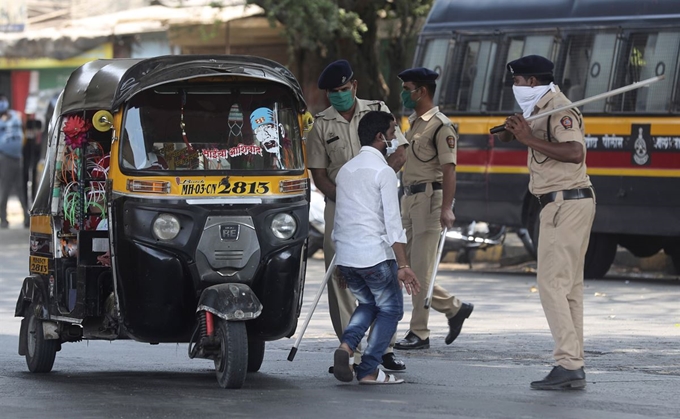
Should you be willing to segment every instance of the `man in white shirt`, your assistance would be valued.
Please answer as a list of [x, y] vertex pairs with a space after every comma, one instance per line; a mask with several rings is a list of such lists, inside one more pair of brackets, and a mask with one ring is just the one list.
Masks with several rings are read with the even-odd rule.
[[[379, 111], [370, 111], [359, 122], [358, 130], [361, 147], [359, 154], [341, 167], [336, 178], [336, 203], [334, 229], [332, 236], [336, 250], [336, 262], [342, 278], [359, 302], [341, 338], [341, 345], [334, 353], [334, 375], [339, 381], [353, 381], [354, 373], [361, 384], [398, 384], [404, 381], [383, 373], [378, 367], [403, 314], [402, 283], [409, 294], [419, 292], [419, 283], [407, 262], [405, 246], [406, 234], [402, 226], [397, 191], [397, 180], [395, 172], [387, 163], [385, 156], [392, 139], [396, 138], [396, 124], [391, 114]], [[350, 358], [372, 323], [373, 329], [368, 339], [368, 345], [355, 372], [349, 362]]]

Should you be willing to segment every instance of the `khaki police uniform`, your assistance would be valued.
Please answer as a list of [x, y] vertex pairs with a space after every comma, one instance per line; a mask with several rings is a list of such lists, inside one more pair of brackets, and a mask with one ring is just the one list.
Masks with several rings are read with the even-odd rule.
[[[405, 192], [401, 203], [402, 223], [407, 235], [407, 254], [412, 269], [420, 282], [421, 292], [412, 296], [413, 310], [409, 330], [423, 340], [429, 338], [428, 320], [430, 311], [423, 307], [434, 265], [441, 229], [440, 218], [443, 194], [442, 189], [434, 190], [432, 186], [433, 182], [443, 183], [442, 164], [456, 164], [456, 147], [458, 136], [449, 119], [439, 111], [439, 107], [435, 107], [417, 118], [414, 113], [409, 119], [410, 129], [405, 135], [410, 144], [402, 176]], [[431, 303], [433, 309], [446, 315], [449, 319], [457, 313], [462, 304], [459, 299], [451, 295], [442, 287], [435, 285]], [[411, 194], [409, 190], [412, 185], [425, 185], [424, 191]]]
[[[390, 113], [389, 108], [381, 101], [356, 99], [356, 108], [352, 118], [349, 122], [332, 106], [316, 115], [313, 127], [307, 138], [307, 152], [308, 168], [326, 169], [330, 180], [334, 182], [340, 168], [349, 160], [359, 154], [361, 146], [358, 134], [358, 128], [359, 122], [364, 115], [371, 111], [382, 111]], [[356, 299], [349, 288], [341, 289], [337, 280], [331, 280], [328, 287], [329, 309], [332, 322], [336, 335], [341, 337], [356, 307]], [[335, 253], [331, 235], [334, 224], [335, 202], [326, 199], [324, 215], [325, 224], [324, 241], [324, 256], [327, 269]], [[402, 132], [397, 128], [396, 137], [400, 146], [408, 144]], [[395, 334], [387, 352], [391, 352], [396, 338]], [[359, 361], [361, 353], [357, 349], [355, 360]]]
[[[569, 370], [576, 370], [584, 366], [583, 333], [583, 278], [585, 255], [595, 214], [595, 201], [591, 183], [586, 173], [585, 156], [586, 150], [583, 121], [578, 109], [571, 109], [529, 122], [534, 137], [554, 142], [577, 142], [583, 146], [584, 162], [579, 164], [560, 162], [531, 149], [528, 152], [528, 165], [530, 172], [529, 191], [541, 200], [543, 208], [540, 213], [540, 234], [538, 248], [538, 260], [537, 279], [541, 302], [555, 343], [554, 356], [557, 364]], [[571, 103], [555, 85], [555, 92], [549, 91], [537, 104], [534, 114], [538, 114], [567, 105]], [[585, 191], [593, 197], [575, 197], [573, 190]], [[546, 204], [550, 193], [555, 200]]]

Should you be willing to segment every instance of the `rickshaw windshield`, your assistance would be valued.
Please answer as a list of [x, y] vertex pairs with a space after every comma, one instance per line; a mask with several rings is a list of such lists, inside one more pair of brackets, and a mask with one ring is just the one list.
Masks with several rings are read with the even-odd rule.
[[120, 162], [123, 170], [151, 172], [167, 171], [196, 172], [232, 170], [239, 171], [292, 171], [304, 169], [301, 136], [292, 94], [284, 87], [275, 83], [263, 83], [246, 85], [242, 83], [186, 84], [179, 85], [164, 85], [141, 92], [130, 101], [125, 113]]

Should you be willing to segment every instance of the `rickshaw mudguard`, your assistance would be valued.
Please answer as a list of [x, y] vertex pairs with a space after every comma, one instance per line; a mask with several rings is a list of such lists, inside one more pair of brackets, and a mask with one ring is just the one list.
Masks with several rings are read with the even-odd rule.
[[303, 242], [270, 255], [260, 281], [254, 284], [253, 287], [264, 307], [262, 315], [247, 325], [249, 335], [265, 341], [269, 341], [292, 336], [297, 326], [298, 306], [304, 283], [304, 272], [300, 271], [303, 261]]
[[[39, 275], [32, 275], [25, 278], [18, 299], [15, 310], [15, 317], [23, 317], [25, 314], [25, 310], [34, 302], [38, 302], [44, 304], [48, 302], [48, 297], [42, 277]], [[46, 308], [43, 309], [45, 316], [47, 316]]]
[[[15, 317], [24, 317], [21, 322], [18, 351], [19, 355], [24, 356], [27, 352], [27, 341], [26, 337], [28, 326], [28, 318], [26, 318], [26, 311], [33, 302], [47, 304], [47, 293], [42, 279], [40, 275], [32, 275], [25, 278], [18, 299], [15, 310]], [[48, 318], [47, 308], [43, 305], [40, 315], [44, 318]]]
[[256, 295], [248, 285], [237, 283], [227, 283], [210, 286], [202, 291], [198, 304], [197, 312], [203, 311], [207, 311], [227, 321], [243, 321], [257, 318], [262, 313], [262, 305]]

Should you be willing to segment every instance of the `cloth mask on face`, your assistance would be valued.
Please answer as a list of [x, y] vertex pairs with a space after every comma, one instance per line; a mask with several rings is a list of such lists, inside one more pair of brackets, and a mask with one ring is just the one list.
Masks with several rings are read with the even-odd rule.
[[0, 100], [0, 113], [2, 113], [6, 112], [9, 108], [9, 104], [7, 100]]
[[401, 95], [401, 97], [404, 107], [408, 109], [415, 109], [417, 102], [418, 101], [414, 101], [411, 97], [411, 93], [418, 89], [414, 89], [413, 91], [406, 90], [402, 90]]
[[396, 151], [399, 145], [398, 140], [396, 139], [392, 139], [389, 143], [383, 135], [383, 141], [386, 145], [386, 156], [389, 156], [388, 157]]
[[354, 101], [354, 97], [352, 89], [344, 91], [336, 92], [331, 92], [327, 95], [331, 104], [336, 110], [340, 112], [344, 112], [352, 108]]
[[513, 85], [513, 94], [517, 102], [523, 111], [524, 118], [528, 118], [532, 113], [537, 102], [550, 90], [556, 93], [555, 86], [552, 82], [548, 85], [543, 85], [534, 87], [528, 86], [517, 86]]

